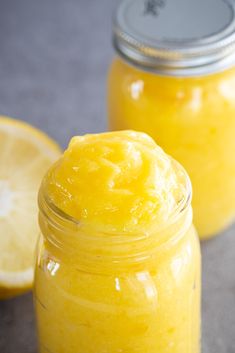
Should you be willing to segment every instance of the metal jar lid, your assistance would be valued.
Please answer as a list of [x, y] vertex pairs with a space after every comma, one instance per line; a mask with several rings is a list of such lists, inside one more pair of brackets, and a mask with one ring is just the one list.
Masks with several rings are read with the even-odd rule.
[[154, 71], [163, 75], [180, 76], [193, 76], [204, 75], [220, 71], [235, 65], [235, 0], [122, 0], [115, 13], [113, 29], [113, 38], [114, 46], [119, 54], [125, 59], [131, 63], [144, 69]]

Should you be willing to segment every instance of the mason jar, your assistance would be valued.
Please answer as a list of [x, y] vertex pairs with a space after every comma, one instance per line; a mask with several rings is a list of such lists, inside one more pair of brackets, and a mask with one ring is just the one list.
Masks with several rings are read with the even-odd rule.
[[49, 199], [43, 182], [39, 196], [39, 219], [41, 234], [37, 249], [34, 296], [36, 309], [40, 353], [154, 353], [200, 353], [200, 252], [198, 238], [192, 223], [191, 196], [190, 183], [185, 173], [185, 184], [187, 195], [178, 206], [171, 218], [148, 236], [120, 234], [111, 237], [106, 234], [100, 234], [81, 232], [79, 222], [59, 210]]
[[192, 181], [193, 193], [194, 222], [201, 238], [211, 237], [224, 229], [233, 222], [235, 214], [235, 66], [235, 2], [227, 0], [176, 0], [172, 1], [162, 0], [123, 0], [115, 13], [113, 29], [113, 42], [117, 55], [111, 65], [108, 81], [108, 108], [109, 126], [110, 130], [132, 129], [143, 131], [152, 136], [161, 147], [185, 167]]

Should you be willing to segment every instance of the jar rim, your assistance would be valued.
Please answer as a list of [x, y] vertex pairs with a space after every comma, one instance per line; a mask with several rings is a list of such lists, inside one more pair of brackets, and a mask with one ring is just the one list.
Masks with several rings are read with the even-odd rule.
[[[43, 212], [48, 219], [47, 213], [50, 212], [52, 217], [54, 217], [63, 221], [64, 228], [69, 227], [76, 231], [80, 231], [85, 233], [87, 237], [96, 239], [100, 238], [104, 241], [104, 237], [101, 236], [99, 237], [86, 234], [86, 229], [86, 225], [84, 225], [77, 219], [69, 215], [57, 206], [55, 204], [47, 194], [46, 191], [45, 179], [43, 179], [39, 192], [38, 199], [39, 210]], [[154, 232], [160, 232], [177, 221], [178, 217], [187, 209], [190, 207], [192, 198], [192, 187], [190, 179], [186, 171], [181, 164], [170, 156], [169, 156], [176, 169], [180, 171], [184, 177], [185, 183], [185, 189], [186, 191], [184, 197], [180, 200], [167, 221], [157, 227], [154, 227]], [[114, 236], [115, 241], [120, 242], [126, 239], [135, 241], [137, 239], [145, 238], [147, 234], [136, 235], [128, 231], [118, 232], [118, 236], [116, 231], [112, 232], [100, 229], [97, 233], [100, 235], [109, 235], [115, 234], [115, 238]]]

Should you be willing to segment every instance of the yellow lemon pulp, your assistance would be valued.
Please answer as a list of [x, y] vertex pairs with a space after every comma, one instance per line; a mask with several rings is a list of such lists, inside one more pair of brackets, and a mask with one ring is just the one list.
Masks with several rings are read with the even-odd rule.
[[42, 177], [50, 166], [60, 155], [60, 149], [56, 143], [43, 133], [27, 124], [20, 121], [4, 117], [0, 117], [0, 233], [0, 298], [6, 298], [25, 291], [32, 287], [33, 277], [33, 259], [36, 240], [39, 232], [37, 224], [37, 192]]
[[186, 191], [183, 185], [182, 175], [174, 167], [172, 161], [148, 135], [131, 131], [121, 131], [121, 132], [82, 136], [73, 138], [67, 150], [58, 162], [51, 169], [47, 176], [48, 194], [55, 205], [69, 215], [80, 221], [81, 225], [88, 224], [90, 229], [100, 229], [110, 232], [145, 232], [150, 223], [165, 223], [183, 197]]

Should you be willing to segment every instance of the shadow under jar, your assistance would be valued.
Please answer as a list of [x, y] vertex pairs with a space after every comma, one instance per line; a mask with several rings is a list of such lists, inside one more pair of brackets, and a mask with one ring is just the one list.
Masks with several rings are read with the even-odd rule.
[[219, 0], [187, 0], [163, 1], [123, 0], [117, 10], [114, 19], [114, 45], [119, 56], [114, 59], [110, 69], [108, 83], [108, 106], [109, 126], [110, 130], [132, 129], [143, 131], [152, 136], [161, 147], [185, 167], [192, 181], [193, 191], [194, 222], [201, 238], [212, 237], [232, 223], [235, 216], [235, 67], [235, 15], [234, 2]]
[[116, 353], [120, 352], [131, 353], [200, 353], [200, 252], [198, 238], [192, 223], [191, 197], [190, 182], [187, 181], [188, 198], [181, 202], [169, 221], [148, 236], [130, 236], [126, 234], [111, 236], [104, 234], [87, 234], [81, 231], [77, 221], [63, 213], [50, 202], [42, 184], [39, 197], [41, 236], [38, 245], [34, 292], [39, 339], [40, 353]]

